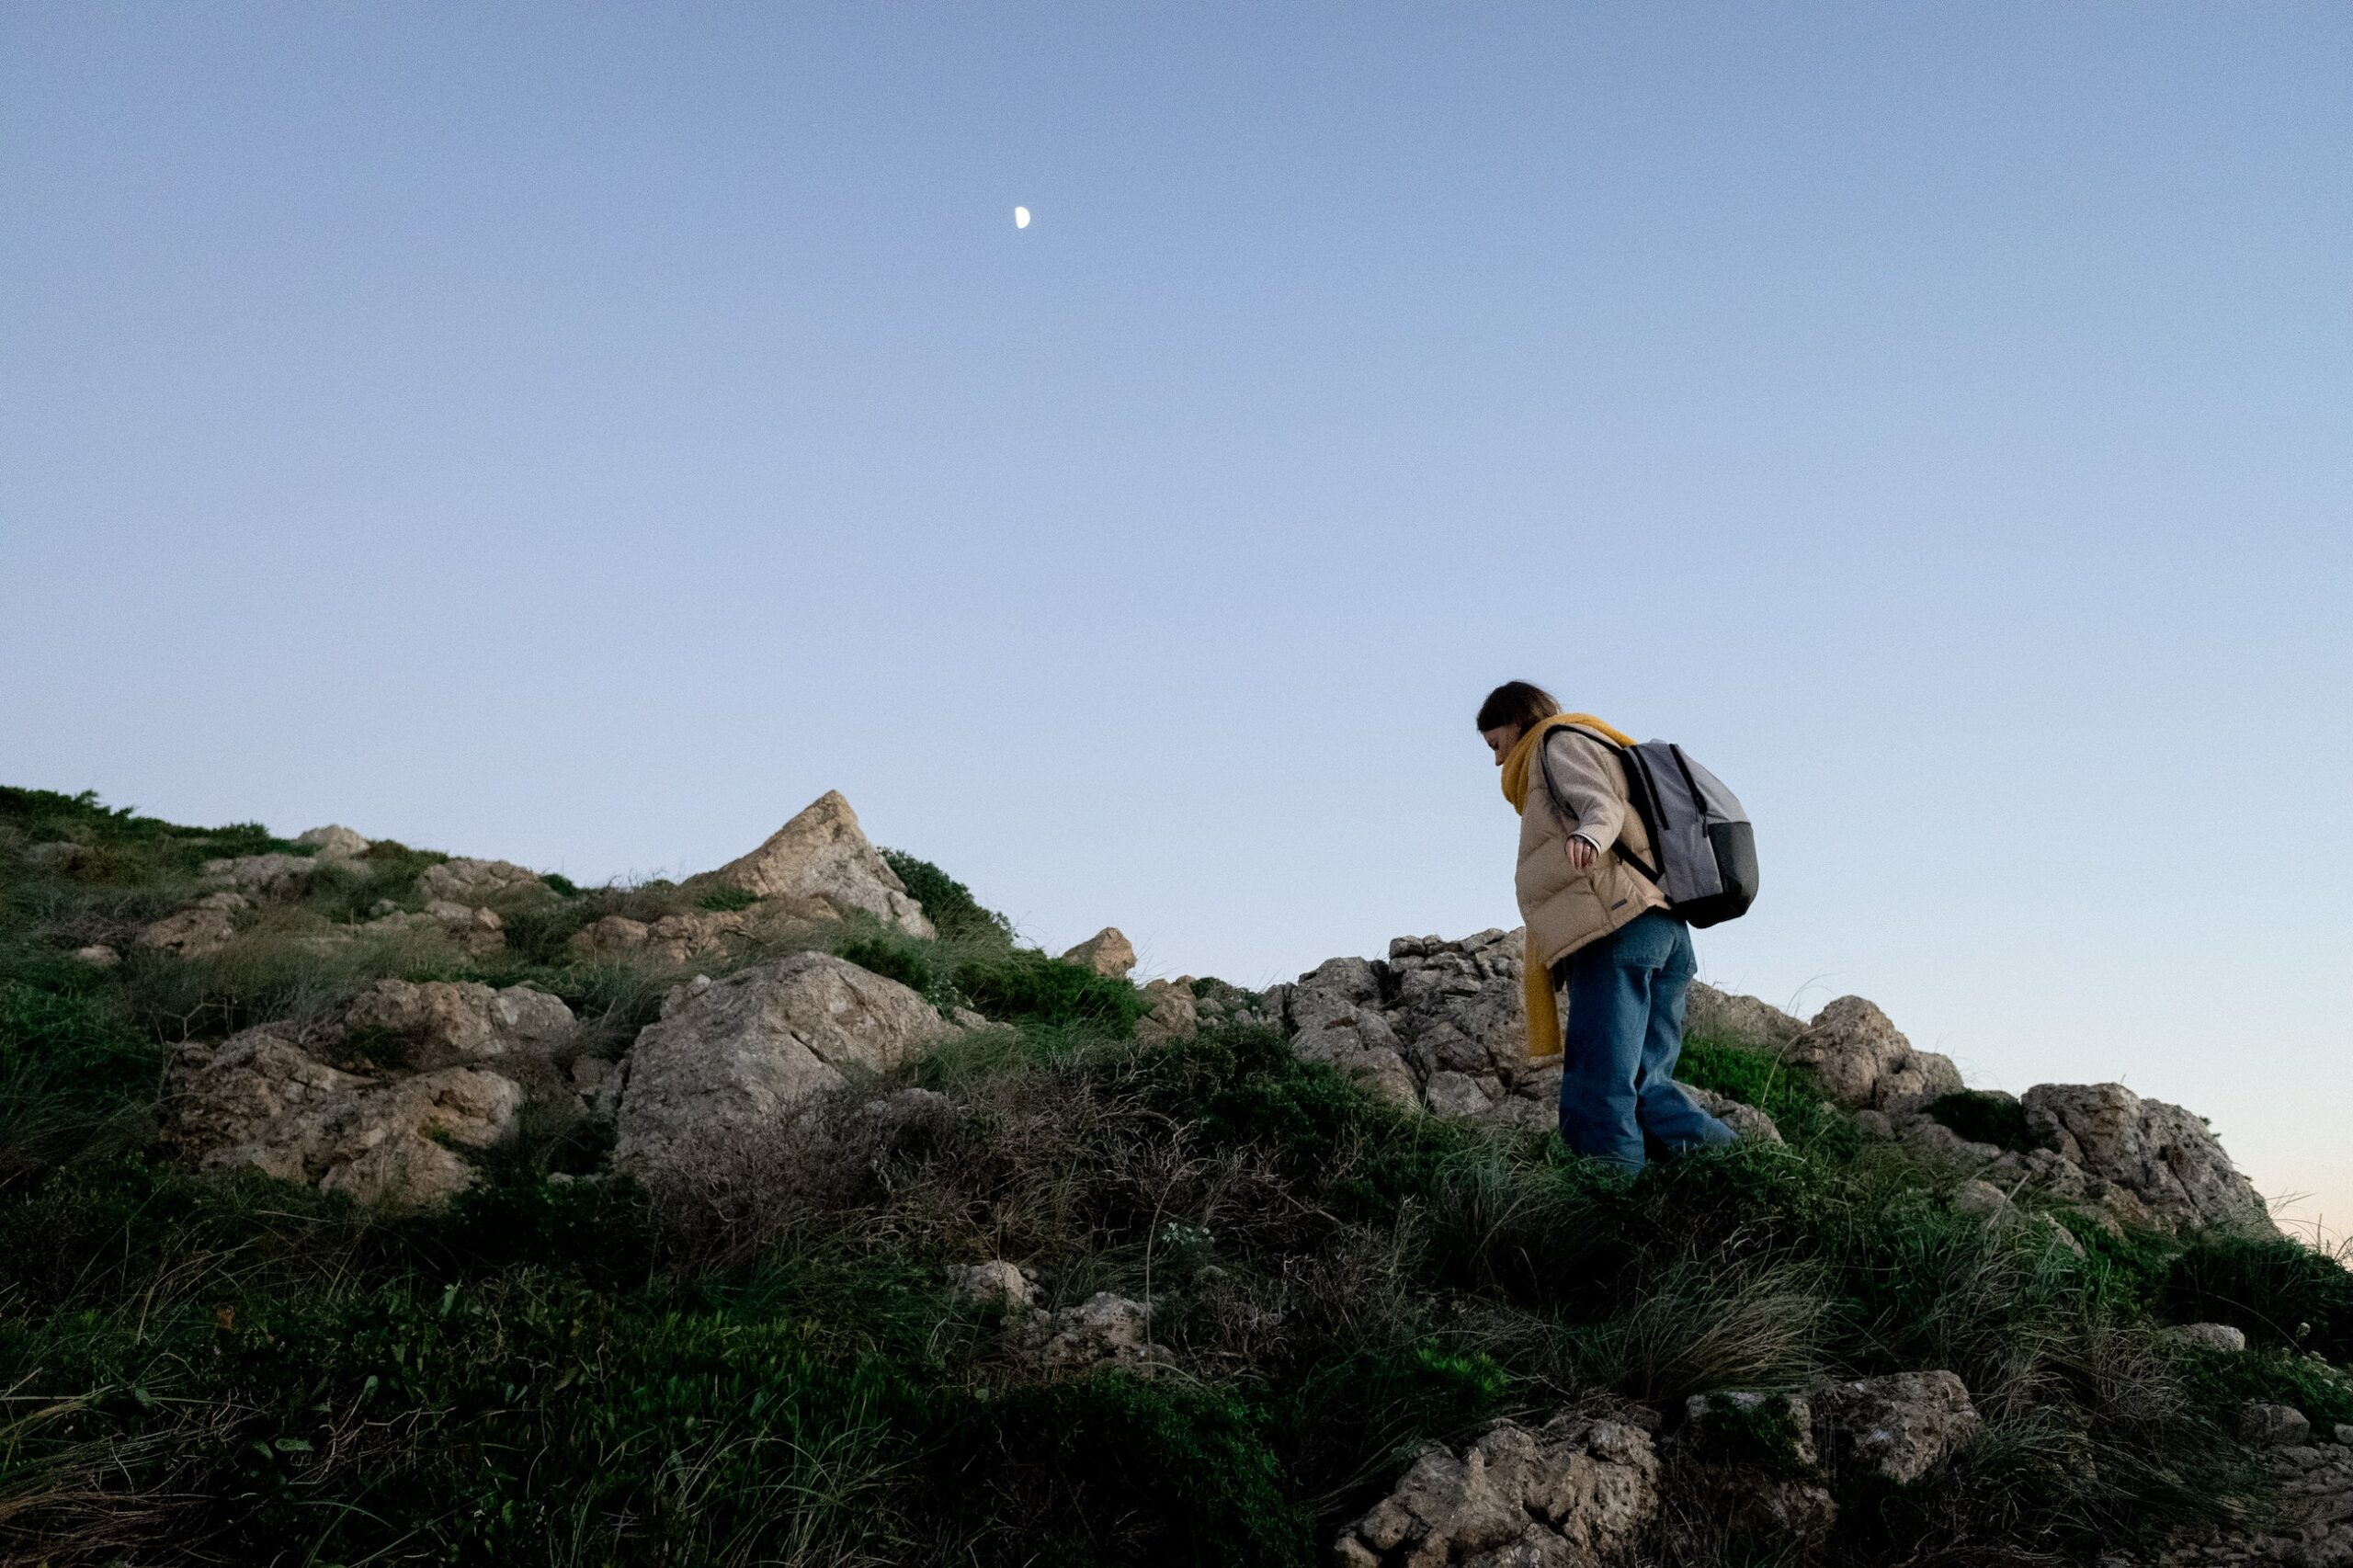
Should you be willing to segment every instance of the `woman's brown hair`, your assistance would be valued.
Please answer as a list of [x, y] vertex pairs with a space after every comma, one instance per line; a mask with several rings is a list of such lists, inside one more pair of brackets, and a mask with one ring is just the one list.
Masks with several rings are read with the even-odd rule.
[[1476, 726], [1482, 733], [1510, 724], [1524, 730], [1540, 720], [1562, 712], [1561, 705], [1550, 693], [1529, 682], [1513, 680], [1497, 687], [1489, 694], [1478, 710]]

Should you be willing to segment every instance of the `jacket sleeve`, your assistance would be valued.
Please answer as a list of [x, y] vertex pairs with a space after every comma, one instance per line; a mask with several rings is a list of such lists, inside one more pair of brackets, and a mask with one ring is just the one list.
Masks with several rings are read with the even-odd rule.
[[1548, 794], [1569, 833], [1586, 839], [1605, 853], [1617, 842], [1624, 824], [1627, 805], [1618, 763], [1599, 743], [1569, 730], [1558, 730], [1546, 737], [1543, 762]]

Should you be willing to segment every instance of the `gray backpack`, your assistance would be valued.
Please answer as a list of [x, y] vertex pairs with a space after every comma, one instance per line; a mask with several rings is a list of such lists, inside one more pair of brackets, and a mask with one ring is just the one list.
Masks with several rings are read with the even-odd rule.
[[1721, 781], [1673, 743], [1654, 740], [1627, 748], [1581, 725], [1574, 727], [1615, 752], [1623, 763], [1630, 800], [1644, 823], [1657, 866], [1647, 865], [1626, 850], [1622, 841], [1616, 848], [1621, 858], [1661, 889], [1672, 913], [1694, 927], [1706, 927], [1738, 917], [1751, 907], [1759, 885], [1753, 827], [1738, 800]]

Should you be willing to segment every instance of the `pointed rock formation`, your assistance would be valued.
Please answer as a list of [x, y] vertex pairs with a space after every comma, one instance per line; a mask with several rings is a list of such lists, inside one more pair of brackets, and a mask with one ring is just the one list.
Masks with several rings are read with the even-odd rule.
[[800, 913], [842, 916], [862, 912], [922, 937], [937, 934], [919, 904], [864, 835], [853, 808], [838, 791], [828, 791], [781, 827], [757, 848], [715, 870], [688, 879], [683, 889], [694, 894], [733, 891], [760, 901], [787, 900]]

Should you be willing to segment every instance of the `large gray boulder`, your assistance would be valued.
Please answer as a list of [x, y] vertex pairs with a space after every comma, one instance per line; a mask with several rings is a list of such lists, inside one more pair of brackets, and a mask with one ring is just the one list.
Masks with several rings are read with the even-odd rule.
[[921, 906], [864, 835], [850, 803], [837, 791], [829, 791], [791, 819], [755, 850], [716, 869], [689, 879], [682, 887], [690, 893], [733, 891], [760, 901], [779, 900], [786, 912], [840, 917], [863, 913], [923, 937], [936, 935]]
[[1565, 1414], [1534, 1431], [1508, 1419], [1495, 1425], [1458, 1456], [1442, 1445], [1430, 1444], [1415, 1459], [1388, 1496], [1345, 1528], [1329, 1558], [1337, 1568], [1461, 1564], [1468, 1568], [1572, 1568], [1607, 1561], [1631, 1551], [1658, 1513], [1660, 1463], [1649, 1434], [1627, 1423]]
[[368, 1202], [407, 1207], [437, 1206], [474, 1182], [476, 1168], [457, 1151], [489, 1148], [512, 1133], [524, 1096], [519, 1086], [503, 1074], [459, 1066], [392, 1079], [345, 1073], [311, 1056], [287, 1025], [252, 1028], [216, 1045], [191, 1043], [177, 1048], [167, 1071], [165, 1101], [165, 1142], [205, 1169], [248, 1169]]
[[778, 1127], [801, 1103], [857, 1075], [886, 1073], [927, 1049], [952, 1029], [931, 1005], [907, 987], [831, 955], [811, 952], [752, 968], [715, 982], [702, 976], [673, 990], [664, 1001], [661, 1018], [642, 1031], [627, 1057], [620, 1108], [616, 1163], [654, 1183], [691, 1177], [708, 1169], [729, 1142]]
[[2029, 1089], [2024, 1097], [2029, 1133], [2044, 1147], [2089, 1176], [2124, 1189], [2140, 1201], [2152, 1222], [2173, 1231], [2235, 1230], [2266, 1235], [2276, 1233], [2266, 1202], [2249, 1180], [2238, 1172], [2205, 1122], [2180, 1107], [2143, 1098], [2119, 1084], [2045, 1085]]
[[1876, 1006], [1859, 996], [1845, 996], [1829, 1003], [1788, 1047], [1788, 1059], [1812, 1069], [1829, 1097], [1844, 1108], [1894, 1113], [1910, 1110], [1962, 1087], [1961, 1074], [1949, 1057], [1915, 1049]]

